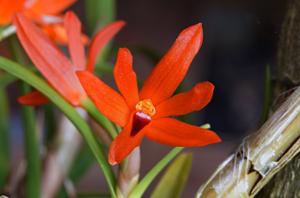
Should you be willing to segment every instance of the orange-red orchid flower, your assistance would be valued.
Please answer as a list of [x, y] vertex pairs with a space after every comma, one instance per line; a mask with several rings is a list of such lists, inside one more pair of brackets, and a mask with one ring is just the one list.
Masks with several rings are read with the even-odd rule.
[[[24, 14], [27, 17], [39, 24], [43, 28], [44, 32], [48, 33], [55, 42], [62, 44], [67, 44], [66, 34], [67, 34], [63, 26], [63, 20], [60, 15], [62, 11], [76, 2], [76, 0], [0, 0], [0, 25], [7, 25], [11, 23], [14, 15], [20, 12]], [[84, 35], [81, 37], [86, 45], [88, 42], [88, 37]]]
[[[78, 71], [88, 70], [92, 72], [98, 55], [101, 50], [124, 25], [124, 21], [119, 21], [112, 23], [105, 27], [97, 33], [92, 42], [90, 47], [87, 64], [86, 61], [84, 47], [81, 38], [81, 24], [76, 15], [72, 12], [67, 12], [64, 18], [64, 25], [68, 35], [68, 40], [69, 52], [71, 57], [71, 61], [66, 57], [62, 53], [39, 28], [22, 14], [17, 14], [14, 20], [14, 24], [17, 28], [17, 35], [23, 47], [34, 64], [51, 85], [54, 88], [67, 100], [74, 106], [78, 106], [87, 96], [78, 79], [75, 72]], [[36, 92], [34, 92], [19, 98], [19, 103], [30, 105], [39, 105], [44, 103], [47, 101], [44, 96]]]
[[136, 75], [132, 67], [132, 56], [129, 50], [125, 48], [119, 50], [116, 63], [114, 70], [114, 76], [116, 84], [121, 94], [115, 91], [90, 72], [86, 71], [77, 72], [81, 83], [87, 94], [94, 102], [101, 112], [113, 122], [123, 127], [122, 131], [110, 145], [109, 156], [109, 161], [112, 165], [120, 162], [136, 147], [140, 144], [144, 136], [154, 141], [164, 144], [175, 146], [202, 146], [219, 142], [220, 139], [213, 131], [199, 127], [187, 124], [169, 117], [183, 115], [201, 109], [209, 103], [212, 97], [214, 86], [211, 82], [205, 82], [199, 83], [189, 91], [172, 96], [175, 90], [183, 79], [194, 57], [199, 50], [202, 43], [203, 34], [201, 24], [196, 24], [182, 31], [171, 48], [154, 69], [139, 92], [137, 84]]

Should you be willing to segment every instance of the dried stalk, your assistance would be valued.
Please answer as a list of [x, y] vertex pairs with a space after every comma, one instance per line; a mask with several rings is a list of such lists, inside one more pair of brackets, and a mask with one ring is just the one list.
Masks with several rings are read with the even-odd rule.
[[252, 197], [258, 193], [268, 181], [300, 151], [300, 88], [298, 88], [289, 98], [273, 115], [261, 128], [257, 133], [245, 139], [243, 143], [236, 152], [232, 155], [222, 164], [219, 167], [212, 177], [202, 186], [200, 188], [196, 197]]
[[[45, 161], [45, 167], [42, 184], [42, 198], [53, 198], [57, 194], [66, 178], [70, 168], [79, 150], [82, 143], [82, 138], [80, 134], [71, 122], [64, 116], [62, 116], [59, 127], [58, 131], [58, 135], [56, 140], [57, 146], [52, 150], [50, 150]], [[84, 111], [79, 109], [78, 111], [83, 117], [87, 117], [87, 113]]]
[[[282, 28], [279, 46], [278, 51], [278, 81], [275, 88], [274, 98], [278, 98], [281, 93], [285, 93], [300, 83], [300, 14], [300, 0], [291, 0], [289, 2], [287, 11], [285, 19]], [[283, 198], [296, 197], [300, 197], [300, 154], [299, 154], [277, 174], [271, 180], [258, 195], [257, 197], [262, 197], [262, 198], [267, 196], [271, 198], [281, 197]]]
[[[300, 166], [299, 154], [300, 148], [300, 88], [299, 87], [262, 127], [257, 133], [248, 138], [246, 138], [235, 154], [231, 155], [217, 170], [211, 178], [198, 191], [197, 197], [254, 197], [271, 179], [278, 172], [298, 154], [298, 158], [295, 158], [280, 176], [274, 182], [273, 188], [269, 189], [262, 197], [292, 197], [299, 196], [299, 183], [295, 177], [300, 178], [300, 174], [296, 172]], [[278, 82], [275, 91], [275, 95], [278, 95], [294, 86], [300, 82], [300, 36], [300, 0], [293, 0], [289, 6], [286, 19], [283, 26], [278, 56], [279, 60], [279, 71]], [[282, 174], [286, 174], [286, 179], [282, 181]]]
[[138, 146], [127, 158], [121, 165], [120, 168], [118, 176], [117, 196], [119, 198], [124, 198], [128, 197], [129, 194], [133, 188], [138, 182], [139, 177], [140, 165], [140, 149]]

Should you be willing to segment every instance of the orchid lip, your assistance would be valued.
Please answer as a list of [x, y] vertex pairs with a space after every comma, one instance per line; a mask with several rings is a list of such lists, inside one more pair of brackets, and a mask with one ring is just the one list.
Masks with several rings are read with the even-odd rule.
[[135, 107], [136, 109], [136, 111], [133, 116], [132, 127], [132, 129], [130, 135], [133, 136], [134, 136], [147, 125], [151, 122], [152, 118], [152, 116], [154, 116], [156, 112], [156, 110], [151, 100], [152, 99], [145, 99], [138, 102]]
[[150, 116], [143, 112], [138, 112], [140, 111], [136, 112], [133, 116], [132, 127], [130, 134], [132, 136], [134, 136], [140, 131], [147, 125], [152, 121], [150, 120], [152, 120]]

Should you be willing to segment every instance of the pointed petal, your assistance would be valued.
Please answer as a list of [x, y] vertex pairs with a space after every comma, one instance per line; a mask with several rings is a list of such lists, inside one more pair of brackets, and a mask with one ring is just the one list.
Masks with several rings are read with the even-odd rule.
[[161, 117], [176, 116], [187, 114], [192, 112], [201, 110], [204, 107], [210, 102], [213, 94], [214, 86], [212, 83], [208, 82], [201, 82], [203, 83], [199, 83], [195, 86], [189, 91], [182, 93], [176, 95], [166, 100], [161, 103], [156, 107], [156, 111], [155, 118]]
[[[42, 28], [43, 32], [45, 32], [50, 39], [56, 43], [60, 45], [64, 45], [68, 44], [68, 38], [66, 30], [63, 24], [49, 24], [47, 25], [43, 25]], [[83, 34], [81, 34], [81, 42], [85, 45], [87, 45], [89, 43], [89, 39], [87, 35]]]
[[95, 64], [96, 64], [97, 58], [101, 51], [104, 46], [108, 44], [108, 43], [120, 30], [125, 24], [125, 22], [123, 21], [116, 21], [106, 26], [99, 31], [93, 39], [89, 50], [88, 59], [87, 70], [93, 72]]
[[172, 95], [185, 76], [190, 65], [194, 57], [199, 50], [202, 43], [203, 36], [202, 27], [201, 23], [194, 25], [187, 28], [180, 33], [175, 42], [169, 50], [156, 66], [151, 73], [145, 82], [140, 94], [141, 99], [146, 99], [151, 98], [155, 106]]
[[112, 89], [102, 81], [90, 72], [86, 71], [78, 71], [77, 74], [82, 85], [88, 95], [93, 101], [99, 110], [101, 112], [108, 118], [112, 121], [121, 126], [125, 126], [129, 119], [130, 114], [130, 110], [122, 96], [118, 93]]
[[31, 106], [39, 106], [45, 104], [49, 102], [48, 98], [46, 97], [41, 93], [37, 91], [33, 91], [29, 93], [18, 98], [18, 102], [21, 104]]
[[132, 67], [132, 56], [129, 50], [125, 48], [120, 48], [117, 56], [117, 60], [114, 69], [114, 78], [119, 90], [125, 99], [128, 105], [131, 109], [137, 104], [139, 100], [138, 91], [137, 80], [136, 75]]
[[35, 25], [24, 16], [18, 13], [14, 20], [14, 24], [16, 25], [18, 38], [20, 39], [22, 45], [30, 58], [37, 68], [56, 90], [70, 102], [74, 105], [79, 105], [81, 98], [87, 97], [86, 95], [78, 80], [78, 79], [75, 75], [72, 64], [69, 61], [57, 48]]
[[138, 146], [139, 146], [145, 133], [146, 133], [148, 126], [146, 126], [135, 135], [131, 135], [132, 125], [132, 117], [131, 115], [131, 119], [123, 129], [121, 133], [116, 137], [110, 146], [109, 151], [109, 163], [112, 165], [119, 163], [123, 160]]
[[13, 17], [15, 13], [21, 11], [23, 7], [24, 3], [25, 0], [13, 0], [15, 1], [7, 0], [0, 0], [0, 25], [6, 25], [12, 22]]
[[150, 139], [159, 143], [174, 146], [182, 146], [186, 147], [195, 146], [203, 146], [220, 142], [221, 140], [217, 134], [212, 131], [195, 126], [187, 124], [171, 118], [161, 118], [152, 121], [149, 125], [148, 131], [145, 135]]
[[85, 55], [84, 46], [81, 40], [81, 23], [78, 18], [73, 12], [70, 11], [65, 14], [64, 23], [65, 28], [68, 36], [69, 50], [71, 57], [72, 60], [75, 67], [73, 68], [76, 70], [85, 70]]
[[37, 14], [46, 15], [56, 15], [60, 13], [64, 10], [69, 7], [77, 1], [75, 0], [37, 0], [33, 1], [33, 4], [29, 5], [28, 4], [28, 9], [32, 12]]

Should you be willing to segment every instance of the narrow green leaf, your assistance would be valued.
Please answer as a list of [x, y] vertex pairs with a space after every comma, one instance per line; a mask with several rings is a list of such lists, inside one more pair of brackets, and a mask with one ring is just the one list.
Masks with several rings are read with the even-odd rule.
[[113, 21], [115, 18], [116, 11], [115, 0], [101, 0], [97, 1], [93, 0], [85, 0], [85, 4], [87, 21], [88, 26], [90, 33], [94, 32], [99, 28]]
[[70, 120], [74, 125], [80, 132], [92, 151], [100, 166], [108, 183], [109, 188], [113, 197], [115, 197], [115, 179], [114, 174], [112, 170], [107, 161], [107, 159], [102, 149], [95, 138], [93, 133], [88, 125], [85, 121], [70, 104], [66, 101], [42, 79], [26, 68], [14, 62], [3, 57], [0, 57], [0, 68], [22, 80], [29, 84], [42, 93], [52, 101]]
[[142, 196], [151, 183], [155, 178], [167, 165], [170, 161], [176, 157], [178, 153], [180, 153], [183, 149], [183, 147], [174, 147], [166, 156], [165, 154], [164, 158], [157, 163], [136, 186], [132, 191], [129, 196], [129, 198], [138, 198], [142, 197]]
[[186, 154], [186, 153], [178, 156], [172, 163], [165, 172], [163, 176], [158, 184], [155, 189], [151, 196], [151, 198], [162, 198], [160, 197], [169, 198], [179, 198], [184, 188], [191, 169], [192, 163], [192, 154]]
[[104, 74], [107, 74], [112, 75], [113, 73], [113, 65], [108, 63], [101, 63], [101, 66], [98, 62], [95, 68], [95, 72], [101, 76]]
[[8, 108], [9, 108], [8, 102], [7, 95], [4, 88], [0, 88], [0, 188], [3, 189], [3, 188], [6, 183], [9, 172], [10, 162], [9, 135], [9, 112]]
[[[106, 25], [107, 25], [115, 20], [116, 12], [116, 5], [115, 0], [97, 0], [99, 1], [91, 0], [85, 0], [86, 15], [87, 19], [87, 23], [89, 30], [90, 35], [94, 34], [101, 28]], [[107, 60], [110, 56], [112, 49], [112, 41], [106, 45], [102, 50], [97, 59], [97, 62], [95, 66], [95, 72], [100, 71], [96, 68], [102, 67], [103, 66], [104, 68], [101, 70], [107, 70], [107, 67], [105, 67]], [[103, 73], [99, 73], [100, 75]]]
[[[35, 120], [36, 120], [34, 113], [34, 108], [26, 106], [22, 106], [21, 110], [22, 114], [22, 121], [24, 133], [25, 146], [26, 164], [26, 197], [35, 198], [39, 198], [41, 195], [41, 165], [39, 143]], [[29, 86], [22, 82], [20, 85], [21, 93], [26, 94], [29, 90]]]
[[7, 73], [5, 73], [1, 75], [0, 78], [0, 87], [1, 89], [4, 88], [10, 84], [16, 81], [16, 78], [13, 76]]

